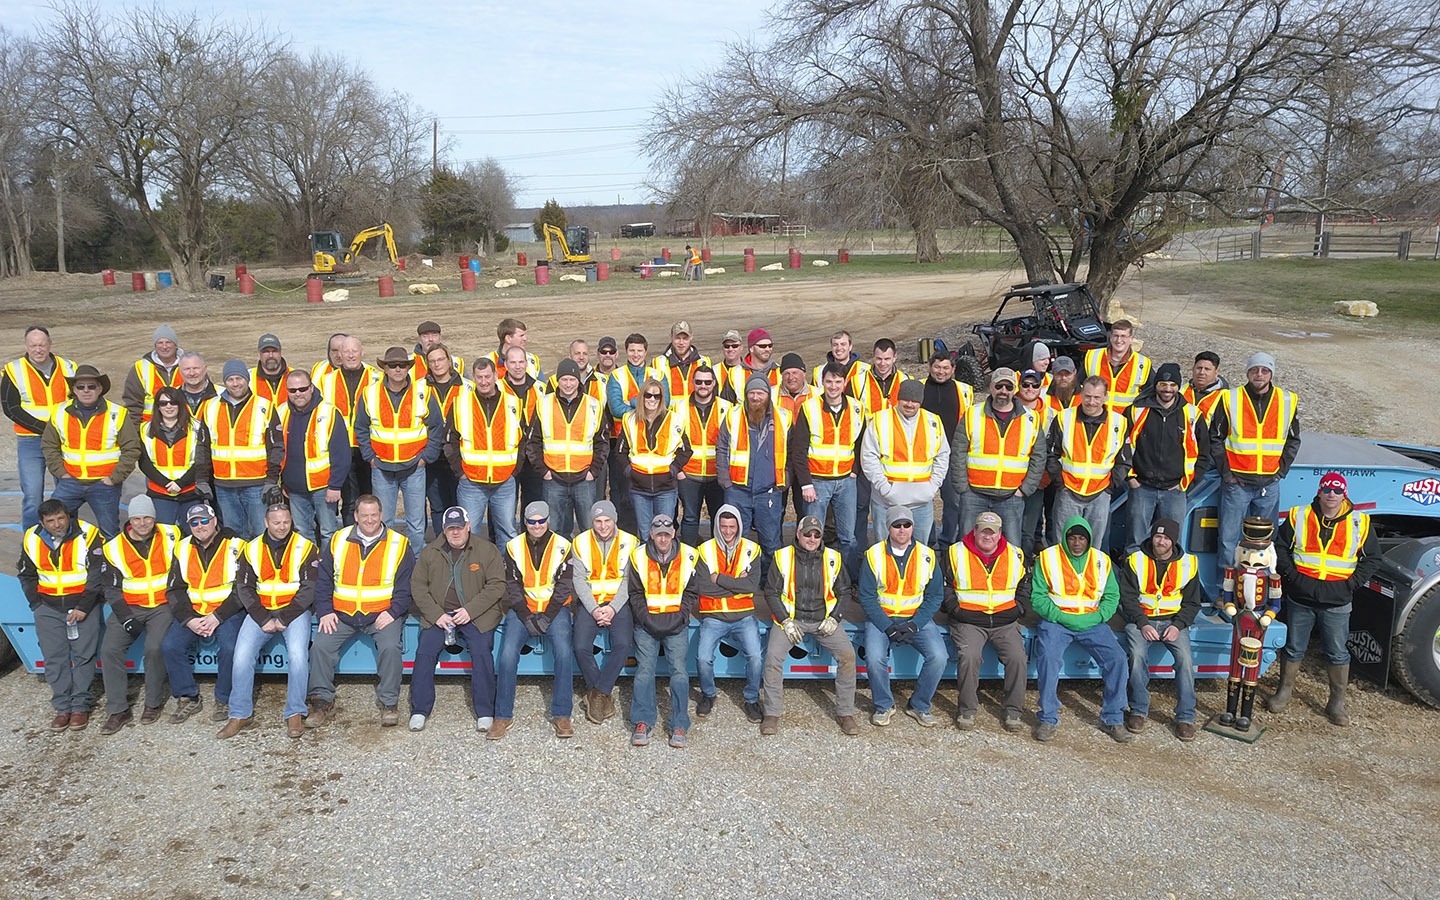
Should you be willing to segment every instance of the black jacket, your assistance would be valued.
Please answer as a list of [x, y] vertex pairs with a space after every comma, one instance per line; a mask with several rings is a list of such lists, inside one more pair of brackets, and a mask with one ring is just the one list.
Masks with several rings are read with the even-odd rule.
[[[1311, 608], [1342, 606], [1352, 601], [1355, 590], [1368, 583], [1378, 568], [1382, 557], [1372, 522], [1366, 538], [1358, 553], [1358, 560], [1354, 573], [1346, 580], [1324, 581], [1299, 573], [1294, 561], [1295, 528], [1287, 515], [1282, 520], [1276, 535], [1277, 567], [1282, 579], [1283, 595], [1282, 602], [1292, 602]], [[1332, 537], [1336, 520], [1352, 514], [1353, 507], [1347, 499], [1336, 519], [1321, 519], [1321, 539], [1326, 542]], [[1320, 515], [1318, 499], [1312, 501], [1311, 508]]]
[[[1128, 563], [1128, 559], [1115, 567], [1120, 594], [1120, 613], [1125, 622], [1141, 627], [1151, 622], [1140, 604], [1140, 585], [1138, 575]], [[1198, 574], [1182, 587], [1180, 608], [1171, 620], [1171, 624], [1183, 629], [1188, 628], [1192, 625], [1205, 599], [1201, 580]], [[1157, 560], [1157, 578], [1163, 578], [1170, 564], [1179, 560], [1182, 549], [1176, 545], [1172, 559], [1163, 561]], [[1152, 542], [1148, 539], [1141, 544], [1141, 552], [1155, 560]]]

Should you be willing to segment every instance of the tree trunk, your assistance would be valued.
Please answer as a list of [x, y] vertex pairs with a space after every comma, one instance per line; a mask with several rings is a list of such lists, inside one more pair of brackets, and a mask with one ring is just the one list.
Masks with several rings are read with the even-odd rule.
[[916, 262], [921, 264], [941, 262], [944, 258], [939, 248], [936, 228], [932, 225], [925, 226], [916, 224], [914, 228], [914, 233], [916, 249]]
[[59, 274], [67, 274], [67, 266], [65, 252], [64, 182], [63, 174], [56, 173], [55, 180], [56, 226], [56, 246], [57, 270]]

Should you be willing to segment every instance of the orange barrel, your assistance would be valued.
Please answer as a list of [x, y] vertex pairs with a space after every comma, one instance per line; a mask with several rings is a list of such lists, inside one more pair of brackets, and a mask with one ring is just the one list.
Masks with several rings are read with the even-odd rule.
[[535, 283], [542, 286], [550, 284], [550, 275], [549, 266], [543, 263], [535, 265]]
[[406, 271], [406, 259], [402, 257], [397, 259], [396, 264], [398, 271]]
[[470, 264], [470, 257], [467, 255], [462, 255], [458, 257], [459, 269], [468, 269]]
[[611, 261], [619, 261], [621, 258], [621, 252], [619, 248], [612, 248], [610, 252], [611, 256]]
[[744, 248], [743, 253], [746, 256], [754, 256], [755, 252], [754, 248]]
[[394, 280], [392, 276], [386, 275], [381, 275], [378, 280], [378, 296], [382, 298], [394, 297]]
[[608, 263], [602, 262], [596, 263], [597, 281], [608, 281], [610, 268]]
[[238, 281], [240, 276], [247, 274], [248, 270], [246, 264], [235, 264], [235, 276]]
[[789, 268], [793, 269], [797, 269], [801, 268], [802, 257], [801, 252], [794, 248], [789, 248]]
[[461, 272], [461, 283], [462, 291], [474, 291], [476, 288], [476, 273], [468, 269]]
[[114, 286], [116, 283], [115, 273], [113, 269], [107, 269], [102, 271], [102, 286]]
[[667, 262], [669, 262], [671, 258], [671, 254], [669, 248], [661, 248], [661, 257]]
[[132, 292], [144, 292], [146, 289], [145, 276], [143, 272], [132, 273]]
[[254, 277], [247, 274], [238, 277], [239, 292], [243, 295], [254, 295]]
[[526, 267], [528, 264], [527, 255], [522, 252], [517, 254], [517, 265], [521, 267]]
[[653, 274], [653, 269], [650, 263], [647, 262], [642, 264], [639, 269], [641, 279], [651, 279]]
[[850, 261], [850, 255], [849, 250], [845, 248], [841, 248], [838, 252], [838, 262], [841, 264], [848, 264]]
[[743, 258], [743, 272], [748, 273], [752, 273], [756, 271], [756, 257], [751, 253], [747, 253]]
[[708, 246], [701, 249], [701, 258], [703, 262], [707, 263], [711, 262], [712, 257], [711, 250]]
[[324, 285], [320, 279], [312, 278], [307, 280], [306, 291], [306, 298], [308, 303], [319, 303], [323, 302]]

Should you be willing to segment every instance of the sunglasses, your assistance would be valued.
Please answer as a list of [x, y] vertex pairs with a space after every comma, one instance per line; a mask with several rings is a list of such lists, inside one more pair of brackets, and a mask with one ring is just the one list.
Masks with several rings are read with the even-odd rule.
[[291, 387], [287, 388], [287, 392], [296, 394], [308, 392], [312, 389], [312, 385], [308, 385], [301, 387]]
[[96, 391], [100, 390], [100, 385], [96, 383], [84, 383], [74, 385], [74, 390], [79, 391]]
[[715, 379], [697, 379], [693, 382], [695, 386], [708, 386], [716, 384]]
[[1321, 487], [1319, 492], [1325, 494], [1340, 495], [1345, 493], [1345, 489], [1336, 487]]
[[728, 349], [738, 349], [741, 345], [737, 342], [726, 342], [722, 344], [723, 348]]
[[656, 400], [661, 399], [662, 394], [656, 393], [647, 393], [643, 395], [645, 399], [654, 399]]
[[614, 355], [618, 352], [615, 348], [607, 349], [603, 349], [603, 348], [597, 351], [601, 355]]
[[213, 521], [213, 517], [195, 517], [188, 520], [188, 524], [192, 527], [208, 524]]
[[992, 386], [993, 388], [1008, 391], [1013, 391], [1014, 387], [1007, 382], [1000, 382]]
[[667, 517], [657, 517], [652, 522], [652, 528], [675, 528], [674, 520]]
[[411, 367], [412, 363], [406, 362], [389, 362], [384, 364], [384, 367], [388, 369], [407, 369]]
[[904, 529], [913, 528], [913, 522], [903, 521], [905, 522], [895, 522], [890, 524], [890, 528], [895, 529]]
[[528, 525], [539, 525], [544, 524], [548, 521], [548, 517], [544, 517], [540, 518], [528, 518], [525, 520]]
[[1040, 382], [1032, 380], [1021, 381], [1021, 388], [1037, 389], [1041, 386]]
[[773, 342], [763, 342], [753, 345], [758, 349], [770, 349], [774, 346]]
[[177, 401], [170, 399], [163, 400], [160, 400], [156, 402], [157, 407], [178, 407], [180, 405]]

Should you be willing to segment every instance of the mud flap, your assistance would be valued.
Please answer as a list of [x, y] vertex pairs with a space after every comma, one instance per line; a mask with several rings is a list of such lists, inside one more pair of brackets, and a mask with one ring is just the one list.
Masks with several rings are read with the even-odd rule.
[[1347, 647], [1352, 657], [1351, 668], [1352, 677], [1362, 679], [1383, 689], [1388, 685], [1391, 669], [1392, 642], [1398, 611], [1413, 590], [1415, 577], [1409, 572], [1386, 558], [1368, 583], [1354, 592]]

